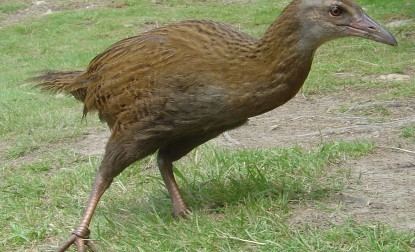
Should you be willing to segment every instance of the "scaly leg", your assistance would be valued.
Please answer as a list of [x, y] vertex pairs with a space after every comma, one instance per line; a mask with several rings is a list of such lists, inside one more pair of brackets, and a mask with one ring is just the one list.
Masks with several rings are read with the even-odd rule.
[[173, 207], [173, 213], [175, 217], [184, 217], [190, 213], [190, 211], [187, 207], [181, 195], [173, 173], [173, 167], [172, 162], [177, 161], [188, 153], [193, 149], [201, 144], [218, 135], [218, 132], [214, 132], [208, 135], [187, 137], [188, 138], [179, 139], [159, 149], [158, 156], [157, 155], [158, 166], [166, 187], [170, 195]]
[[187, 216], [190, 212], [185, 203], [181, 195], [173, 173], [173, 168], [171, 160], [166, 159], [159, 155], [158, 158], [158, 166], [166, 187], [170, 195], [173, 207], [173, 215], [176, 217], [183, 217]]
[[66, 241], [64, 245], [57, 250], [60, 252], [66, 251], [72, 244], [76, 244], [78, 252], [85, 252], [87, 247], [93, 251], [94, 249], [92, 243], [88, 240], [90, 232], [89, 230], [89, 226], [93, 215], [99, 201], [101, 197], [110, 185], [113, 179], [107, 179], [102, 176], [98, 174], [95, 180], [94, 186], [89, 198], [88, 203], [83, 216], [82, 220], [80, 224], [72, 234], [70, 238]]
[[98, 203], [101, 197], [112, 182], [114, 178], [132, 163], [146, 156], [155, 151], [155, 149], [149, 145], [139, 144], [133, 144], [128, 140], [135, 140], [130, 137], [124, 137], [126, 138], [116, 141], [110, 139], [107, 145], [105, 154], [99, 170], [96, 177], [92, 192], [91, 193], [81, 223], [75, 230], [67, 241], [57, 250], [60, 252], [66, 251], [72, 244], [75, 244], [78, 252], [84, 252], [88, 249], [94, 251], [92, 243], [88, 240], [90, 232], [89, 230], [89, 226]]

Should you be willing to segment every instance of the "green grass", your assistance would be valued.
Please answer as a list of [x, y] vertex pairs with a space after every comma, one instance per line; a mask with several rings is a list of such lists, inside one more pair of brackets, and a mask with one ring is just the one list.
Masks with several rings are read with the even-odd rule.
[[[81, 122], [82, 106], [69, 98], [43, 94], [26, 84], [24, 80], [45, 69], [82, 69], [97, 54], [114, 42], [149, 28], [154, 24], [163, 24], [185, 19], [211, 19], [230, 23], [255, 36], [260, 36], [288, 1], [262, 0], [248, 1], [208, 1], [174, 0], [153, 4], [149, 1], [128, 0], [126, 8], [108, 8], [64, 11], [0, 29], [0, 69], [0, 150], [5, 149], [0, 161], [0, 251], [45, 251], [66, 237], [80, 217], [99, 160], [74, 153], [63, 144], [74, 140], [92, 128], [102, 127], [94, 117], [89, 117], [87, 122]], [[318, 201], [341, 189], [346, 174], [329, 174], [329, 167], [346, 158], [356, 158], [371, 152], [372, 145], [364, 143], [335, 143], [324, 145], [311, 151], [296, 148], [269, 150], [224, 151], [208, 147], [200, 148], [178, 165], [177, 174], [185, 197], [195, 214], [188, 220], [176, 221], [170, 217], [170, 203], [157, 172], [151, 158], [128, 169], [119, 177], [104, 197], [93, 222], [93, 238], [97, 238], [104, 251], [409, 251], [413, 236], [381, 225], [365, 225], [349, 222], [324, 228], [292, 227], [288, 225], [292, 204], [309, 200]], [[415, 95], [415, 84], [412, 80], [401, 83], [387, 83], [364, 77], [392, 73], [410, 73], [415, 71], [414, 23], [404, 27], [391, 29], [398, 37], [401, 46], [393, 48], [358, 39], [346, 39], [332, 42], [319, 49], [311, 74], [304, 88], [305, 93], [328, 93], [347, 88], [384, 90], [383, 99], [408, 97]], [[397, 18], [415, 18], [415, 7], [412, 0], [380, 1], [361, 1], [375, 18], [387, 22]], [[0, 4], [0, 13], [11, 13], [24, 6], [9, 2]], [[353, 73], [351, 78], [339, 78], [335, 73]], [[382, 115], [388, 111], [378, 110]]]
[[0, 13], [7, 14], [11, 14], [27, 7], [27, 4], [23, 3], [25, 2], [13, 1], [7, 1], [0, 3]]
[[408, 126], [403, 128], [401, 133], [401, 137], [411, 140], [415, 140], [415, 125], [411, 126]]
[[[170, 201], [157, 170], [152, 165], [154, 161], [152, 157], [129, 168], [117, 178], [100, 203], [92, 225], [93, 238], [99, 240], [98, 244], [103, 251], [389, 251], [409, 251], [412, 236], [381, 225], [358, 225], [351, 220], [341, 225], [334, 225], [321, 229], [305, 225], [301, 227], [289, 226], [287, 222], [291, 213], [291, 204], [310, 200], [317, 201], [342, 189], [342, 180], [347, 174], [329, 174], [327, 167], [341, 161], [366, 155], [372, 151], [373, 145], [363, 142], [343, 142], [323, 145], [313, 150], [297, 148], [265, 150], [223, 150], [210, 146], [199, 148], [177, 165], [176, 174], [186, 200], [194, 212], [188, 220], [176, 220], [171, 217]], [[39, 156], [37, 160], [12, 169], [5, 166], [0, 169], [3, 180], [0, 186], [0, 224], [3, 228], [0, 234], [0, 251], [20, 251], [26, 249], [48, 250], [66, 237], [80, 217], [99, 160], [78, 155], [68, 151], [53, 151]]]

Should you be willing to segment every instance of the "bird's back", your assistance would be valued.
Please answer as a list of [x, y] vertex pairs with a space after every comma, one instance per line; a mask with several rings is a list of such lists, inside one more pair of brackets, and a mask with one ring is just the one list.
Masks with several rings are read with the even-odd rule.
[[203, 125], [209, 129], [213, 117], [220, 118], [219, 113], [229, 111], [230, 106], [227, 102], [230, 89], [246, 81], [245, 79], [253, 76], [242, 71], [245, 65], [254, 60], [254, 47], [257, 40], [224, 24], [208, 21], [185, 21], [180, 23], [158, 28], [118, 42], [92, 60], [84, 76], [90, 81], [85, 102], [86, 111], [98, 110], [101, 118], [117, 129], [126, 127], [130, 124], [141, 124], [151, 122], [155, 124], [175, 125], [176, 129], [181, 125], [186, 128]]

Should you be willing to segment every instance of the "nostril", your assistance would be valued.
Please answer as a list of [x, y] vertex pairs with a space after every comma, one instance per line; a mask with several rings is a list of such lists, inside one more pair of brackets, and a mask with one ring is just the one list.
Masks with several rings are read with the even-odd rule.
[[376, 31], [377, 30], [376, 27], [372, 26], [367, 27], [370, 29], [368, 30]]

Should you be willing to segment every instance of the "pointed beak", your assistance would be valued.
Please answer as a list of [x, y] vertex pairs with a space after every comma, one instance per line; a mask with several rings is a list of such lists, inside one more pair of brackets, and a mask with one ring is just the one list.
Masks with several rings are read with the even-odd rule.
[[358, 18], [346, 26], [348, 35], [362, 37], [382, 43], [393, 46], [397, 46], [398, 42], [392, 34], [380, 25], [365, 13], [361, 13], [363, 14]]

